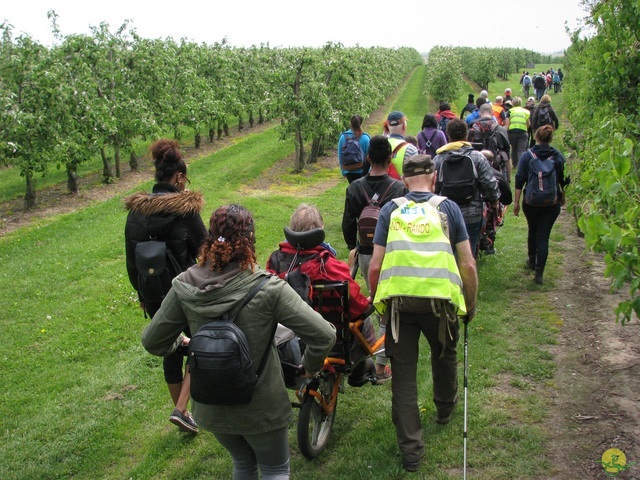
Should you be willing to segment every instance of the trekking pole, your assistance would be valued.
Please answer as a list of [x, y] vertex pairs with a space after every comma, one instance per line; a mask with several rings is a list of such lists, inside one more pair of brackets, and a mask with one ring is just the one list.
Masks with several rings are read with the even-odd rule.
[[463, 480], [467, 480], [467, 440], [468, 436], [467, 425], [468, 412], [467, 408], [468, 376], [468, 329], [469, 317], [465, 316], [463, 319], [464, 329], [464, 400], [463, 443]]

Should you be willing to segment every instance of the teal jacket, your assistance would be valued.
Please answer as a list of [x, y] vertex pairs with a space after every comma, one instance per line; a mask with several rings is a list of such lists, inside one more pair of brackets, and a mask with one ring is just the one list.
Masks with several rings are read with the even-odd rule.
[[[343, 170], [342, 167], [341, 152], [343, 144], [347, 141], [347, 139], [353, 136], [353, 131], [350, 129], [341, 133], [338, 144], [338, 156], [339, 164], [341, 169], [341, 173], [344, 175], [348, 174], [363, 173], [363, 168], [355, 170]], [[370, 135], [364, 131], [359, 140], [359, 144], [364, 154], [365, 161], [366, 160], [368, 152], [370, 140]]]
[[[263, 433], [289, 425], [293, 418], [290, 400], [284, 382], [276, 347], [269, 337], [278, 322], [293, 330], [305, 342], [306, 348], [302, 362], [306, 371], [319, 371], [335, 340], [335, 328], [304, 302], [300, 297], [285, 281], [274, 276], [240, 312], [235, 322], [246, 334], [254, 365], [258, 365], [268, 343], [270, 350], [251, 402], [245, 405], [227, 406], [207, 405], [192, 401], [192, 409], [196, 422], [209, 431], [222, 433], [245, 434]], [[142, 335], [142, 343], [149, 352], [155, 355], [163, 356], [174, 351], [182, 339], [181, 333], [187, 325], [193, 334], [211, 318], [217, 317], [244, 299], [249, 290], [268, 273], [259, 270], [254, 273], [240, 270], [237, 264], [229, 264], [222, 273], [211, 271], [206, 263], [204, 267], [195, 265], [174, 279], [172, 288]]]

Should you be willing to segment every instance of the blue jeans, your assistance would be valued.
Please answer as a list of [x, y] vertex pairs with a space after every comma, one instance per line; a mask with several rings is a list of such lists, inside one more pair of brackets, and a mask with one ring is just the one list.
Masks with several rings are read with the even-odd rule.
[[543, 207], [530, 206], [524, 202], [522, 209], [528, 224], [528, 253], [529, 257], [535, 257], [535, 270], [544, 271], [548, 255], [550, 233], [555, 222], [561, 210], [561, 206], [559, 203], [553, 206]]
[[482, 224], [482, 219], [476, 222], [466, 223], [465, 224], [469, 238], [472, 253], [473, 253], [474, 257], [477, 257], [477, 245], [479, 241]]
[[290, 455], [288, 439], [288, 427], [284, 427], [260, 434], [241, 434], [213, 433], [223, 447], [229, 451], [232, 457], [234, 466], [233, 480], [258, 480], [258, 466], [262, 474], [262, 480], [288, 480], [290, 476]]

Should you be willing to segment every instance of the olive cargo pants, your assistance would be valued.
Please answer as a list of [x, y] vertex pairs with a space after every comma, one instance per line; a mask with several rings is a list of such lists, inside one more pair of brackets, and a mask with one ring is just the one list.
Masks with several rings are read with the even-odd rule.
[[[447, 416], [454, 410], [457, 400], [458, 381], [457, 376], [457, 354], [456, 347], [459, 336], [459, 323], [449, 323], [444, 354], [441, 358], [442, 349], [438, 336], [440, 320], [433, 314], [400, 313], [399, 339], [398, 343], [388, 343], [387, 354], [390, 358], [393, 375], [392, 388], [392, 420], [395, 426], [398, 444], [405, 462], [414, 462], [420, 460], [424, 454], [424, 441], [418, 401], [417, 373], [420, 333], [424, 334], [430, 346], [433, 383], [433, 400], [440, 418]], [[387, 339], [391, 341], [391, 327], [387, 325]]]

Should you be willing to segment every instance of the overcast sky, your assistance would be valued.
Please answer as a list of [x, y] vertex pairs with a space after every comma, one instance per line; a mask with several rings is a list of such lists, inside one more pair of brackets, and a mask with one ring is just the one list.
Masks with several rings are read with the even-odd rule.
[[141, 36], [148, 38], [180, 38], [212, 44], [226, 38], [232, 46], [248, 46], [268, 43], [271, 47], [300, 46], [319, 47], [329, 41], [341, 43], [345, 46], [413, 47], [420, 52], [425, 52], [435, 45], [506, 47], [521, 47], [544, 53], [553, 53], [571, 45], [565, 30], [565, 20], [573, 31], [585, 15], [577, 0], [559, 0], [543, 3], [527, 0], [415, 0], [354, 2], [333, 0], [261, 0], [193, 2], [189, 0], [173, 1], [100, 0], [96, 1], [62, 0], [5, 0], [0, 10], [0, 20], [7, 20], [14, 28], [14, 36], [26, 33], [47, 46], [54, 43], [46, 11], [55, 10], [62, 35], [89, 33], [89, 26], [106, 21], [114, 32], [127, 18]]

